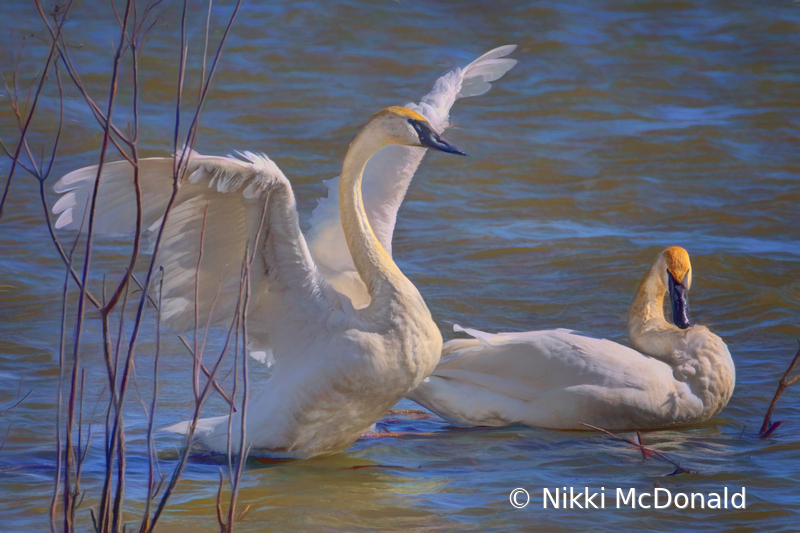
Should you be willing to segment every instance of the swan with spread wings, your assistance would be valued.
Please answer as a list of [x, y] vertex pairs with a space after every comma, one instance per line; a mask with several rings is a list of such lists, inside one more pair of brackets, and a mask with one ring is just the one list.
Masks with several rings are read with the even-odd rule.
[[[248, 154], [245, 161], [191, 154], [177, 202], [167, 218], [162, 238], [166, 280], [170, 280], [170, 264], [183, 271], [182, 261], [193, 248], [191, 242], [211, 213], [229, 238], [220, 240], [221, 249], [212, 249], [216, 261], [241, 262], [241, 254], [225, 255], [251, 235], [259, 237], [255, 247], [258, 258], [252, 270], [253, 293], [261, 295], [258, 309], [252, 309], [248, 318], [250, 330], [267, 329], [276, 361], [272, 376], [249, 402], [245, 428], [245, 447], [279, 455], [304, 458], [341, 451], [352, 443], [433, 369], [441, 352], [441, 335], [420, 295], [383, 248], [371, 228], [362, 202], [361, 183], [365, 164], [379, 149], [390, 144], [424, 146], [455, 154], [464, 154], [433, 131], [425, 118], [410, 109], [393, 106], [374, 115], [353, 141], [344, 159], [339, 187], [339, 199], [344, 235], [354, 263], [371, 299], [369, 307], [355, 310], [348, 297], [335, 290], [319, 273], [299, 226], [295, 198], [289, 181], [267, 157]], [[227, 416], [199, 420], [195, 435], [210, 451], [239, 450], [242, 411], [233, 414], [231, 435]], [[101, 214], [113, 222], [121, 210], [106, 211], [106, 204]], [[170, 429], [184, 433], [189, 423], [182, 423]], [[176, 290], [181, 280], [171, 282], [170, 291]], [[149, 206], [145, 218], [155, 216]]]
[[[223, 323], [235, 315], [243, 252], [254, 245], [259, 257], [253, 265], [248, 320], [252, 348], [269, 351], [273, 375], [248, 404], [246, 445], [271, 453], [302, 458], [336, 452], [348, 446], [433, 369], [441, 351], [441, 337], [421, 296], [391, 259], [391, 237], [397, 210], [426, 148], [461, 153], [438, 136], [448, 125], [448, 111], [457, 98], [479, 95], [517, 63], [504, 57], [516, 47], [507, 45], [488, 52], [463, 69], [456, 69], [438, 80], [433, 90], [418, 104], [386, 109], [373, 117], [349, 147], [340, 179], [314, 212], [308, 242], [299, 228], [294, 197], [288, 180], [268, 157], [245, 152], [240, 159], [191, 154], [177, 199], [164, 227], [158, 261], [164, 270], [160, 317], [171, 330], [188, 331], [198, 323]], [[105, 164], [98, 193], [95, 227], [105, 234], [131, 233], [136, 219], [131, 167], [126, 161]], [[144, 227], [150, 235], [163, 225], [162, 216], [172, 190], [173, 158], [150, 158], [139, 161]], [[59, 215], [56, 228], [80, 229], [98, 169], [89, 166], [62, 177], [54, 187], [62, 195], [52, 210]], [[229, 448], [229, 416], [199, 420], [195, 434], [208, 449], [221, 452]], [[240, 413], [233, 414], [231, 450], [239, 450]], [[167, 429], [185, 433], [189, 423], [180, 423]], [[204, 255], [198, 265], [202, 240]]]

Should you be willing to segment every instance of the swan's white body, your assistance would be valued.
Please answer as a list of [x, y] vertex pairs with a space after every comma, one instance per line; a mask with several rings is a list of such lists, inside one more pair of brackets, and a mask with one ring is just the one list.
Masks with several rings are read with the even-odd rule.
[[605, 339], [566, 329], [493, 334], [456, 327], [474, 338], [451, 340], [444, 345], [442, 359], [432, 374], [408, 397], [455, 424], [469, 426], [496, 426], [519, 424], [556, 429], [587, 429], [584, 423], [608, 429], [649, 429], [681, 426], [701, 422], [714, 416], [725, 406], [734, 389], [735, 369], [725, 342], [702, 325], [681, 329], [665, 321], [663, 309], [667, 264], [662, 254], [642, 281], [628, 317], [629, 337], [638, 351]]

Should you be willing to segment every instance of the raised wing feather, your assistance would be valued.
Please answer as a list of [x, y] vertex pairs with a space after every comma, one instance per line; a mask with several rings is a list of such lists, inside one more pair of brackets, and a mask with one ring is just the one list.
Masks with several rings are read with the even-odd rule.
[[[133, 182], [133, 167], [126, 161], [107, 162], [103, 168], [103, 174], [98, 195], [95, 227], [98, 232], [107, 235], [123, 235], [133, 233], [136, 222], [136, 212], [135, 193]], [[65, 229], [76, 230], [82, 226], [86, 227], [85, 217], [97, 175], [97, 165], [74, 170], [63, 176], [54, 185], [55, 192], [61, 195], [52, 208], [54, 214], [59, 215], [55, 223], [56, 229]], [[147, 228], [162, 217], [172, 190], [173, 158], [147, 158], [139, 161], [143, 214], [143, 227]]]
[[[277, 180], [286, 179], [276, 165], [264, 155], [243, 153], [241, 158], [204, 156], [192, 152], [187, 168], [187, 179], [183, 180], [162, 236], [158, 264], [164, 268], [162, 317], [166, 326], [174, 331], [186, 331], [194, 327], [195, 290], [198, 295], [198, 321], [201, 328], [209, 321], [213, 324], [229, 320], [235, 312], [242, 263], [246, 247], [252, 251], [267, 192]], [[135, 226], [135, 194], [133, 186], [133, 167], [125, 160], [104, 165], [99, 187], [95, 228], [99, 234], [131, 234]], [[173, 158], [149, 158], [139, 162], [145, 237], [152, 240], [159, 229], [173, 188]], [[59, 215], [55, 227], [74, 230], [81, 226], [95, 182], [98, 167], [92, 166], [69, 173], [56, 182], [55, 191], [63, 194], [52, 210]]]
[[[425, 153], [425, 148], [392, 145], [383, 148], [369, 160], [363, 174], [362, 193], [366, 212], [372, 228], [380, 243], [388, 253], [392, 253], [392, 239], [397, 213], [413, 177]], [[324, 182], [328, 189], [327, 197], [321, 199], [312, 213], [308, 242], [310, 250], [325, 276], [337, 290], [348, 294], [357, 308], [365, 307], [370, 300], [365, 288], [357, 275], [344, 238], [338, 207], [338, 177]], [[453, 70], [438, 79], [430, 93], [423, 97], [419, 104], [410, 103], [405, 106], [422, 114], [440, 134], [449, 126], [449, 112], [456, 99], [484, 94], [491, 87], [490, 83], [500, 78], [518, 62], [505, 57], [517, 47], [509, 44], [488, 52], [465, 67]]]
[[449, 127], [449, 111], [457, 99], [481, 95], [487, 92], [491, 87], [491, 82], [500, 78], [517, 64], [517, 60], [504, 57], [516, 50], [516, 45], [505, 45], [492, 50], [483, 55], [462, 69], [456, 68], [438, 79], [430, 93], [423, 97], [419, 104], [410, 103], [405, 106], [414, 110], [425, 116], [437, 132], [441, 133]]

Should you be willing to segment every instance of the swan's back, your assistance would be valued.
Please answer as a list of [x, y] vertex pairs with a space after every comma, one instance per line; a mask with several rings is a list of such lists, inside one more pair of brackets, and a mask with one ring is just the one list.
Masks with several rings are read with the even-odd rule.
[[735, 385], [735, 366], [727, 346], [721, 338], [702, 325], [695, 325], [683, 331], [683, 336], [674, 346], [674, 374], [676, 379], [686, 382], [704, 405], [698, 419], [705, 419], [715, 416], [725, 407], [733, 392]]
[[613, 429], [628, 427], [651, 427], [657, 419], [674, 419], [678, 411], [693, 412], [703, 407], [685, 384], [675, 380], [668, 365], [624, 346], [602, 338], [567, 329], [558, 329], [520, 333], [492, 334], [468, 330], [479, 338], [450, 340], [443, 348], [444, 356], [432, 375], [408, 396], [455, 424], [497, 426], [517, 423], [557, 429], [586, 429], [583, 422]]

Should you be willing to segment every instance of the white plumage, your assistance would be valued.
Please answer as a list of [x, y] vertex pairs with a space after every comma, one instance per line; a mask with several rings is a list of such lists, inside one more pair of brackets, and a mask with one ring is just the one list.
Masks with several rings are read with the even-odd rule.
[[629, 338], [638, 351], [599, 337], [567, 329], [495, 334], [457, 327], [474, 338], [451, 340], [444, 345], [442, 359], [432, 374], [407, 396], [456, 425], [495, 426], [518, 424], [557, 429], [586, 429], [585, 423], [608, 429], [645, 429], [681, 426], [708, 420], [725, 406], [733, 391], [735, 380], [735, 368], [725, 343], [703, 326], [692, 326], [682, 329], [664, 319], [663, 301], [672, 277], [688, 291], [691, 281], [691, 267], [685, 249], [674, 247], [662, 252], [641, 283], [628, 315]]

